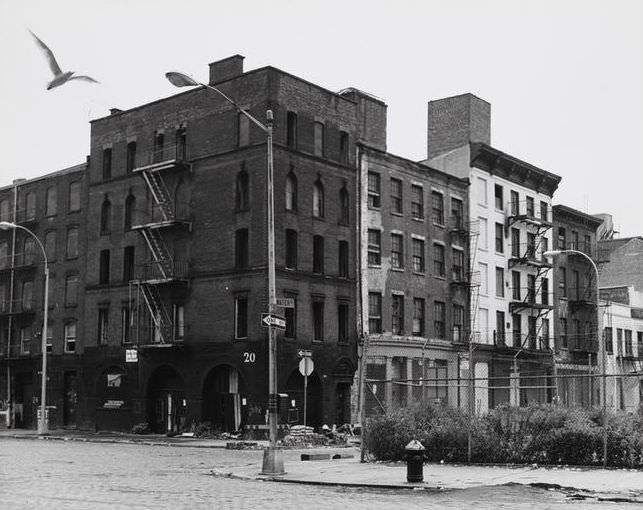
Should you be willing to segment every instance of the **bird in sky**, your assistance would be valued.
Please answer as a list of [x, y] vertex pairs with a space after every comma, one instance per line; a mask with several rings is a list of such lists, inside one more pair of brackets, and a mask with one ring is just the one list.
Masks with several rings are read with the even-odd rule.
[[99, 83], [98, 81], [88, 76], [80, 75], [74, 76], [74, 71], [62, 71], [55, 58], [53, 53], [45, 43], [40, 39], [30, 30], [30, 32], [44, 53], [48, 61], [50, 68], [55, 77], [47, 84], [47, 91], [62, 85], [71, 80], [78, 79], [95, 83]]

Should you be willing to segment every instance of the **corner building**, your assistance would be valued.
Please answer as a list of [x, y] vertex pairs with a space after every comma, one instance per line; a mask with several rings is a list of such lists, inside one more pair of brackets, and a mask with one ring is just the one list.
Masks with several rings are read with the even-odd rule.
[[473, 326], [470, 337], [474, 348], [471, 362], [475, 383], [474, 404], [477, 412], [484, 412], [502, 403], [522, 405], [532, 401], [551, 401], [554, 394], [549, 376], [553, 373], [553, 304], [551, 264], [541, 255], [552, 246], [552, 217], [551, 200], [561, 178], [493, 147], [490, 143], [491, 120], [489, 103], [471, 94], [457, 96], [428, 102], [428, 164], [454, 176], [470, 179], [469, 200], [469, 220], [477, 225], [478, 235], [470, 250], [471, 278], [480, 284], [472, 287], [470, 313]]
[[[127, 429], [146, 420], [156, 432], [176, 431], [201, 421], [225, 431], [266, 427], [267, 395], [267, 329], [261, 326], [261, 314], [267, 311], [266, 136], [214, 91], [200, 87], [126, 111], [113, 110], [110, 116], [92, 121], [87, 232], [87, 281], [85, 301], [85, 386], [94, 390], [89, 405], [88, 421], [101, 429]], [[269, 66], [243, 73], [243, 57], [236, 55], [210, 65], [210, 82], [263, 123], [268, 109], [274, 113], [274, 182], [277, 296], [294, 299], [295, 308], [285, 308], [286, 330], [278, 333], [278, 392], [288, 396], [280, 401], [280, 423], [303, 423], [303, 379], [298, 370], [298, 349], [311, 350], [315, 368], [308, 381], [308, 425], [350, 422], [350, 394], [356, 363], [356, 237], [357, 207], [355, 142], [361, 140], [385, 149], [386, 104], [354, 89], [335, 93]], [[126, 349], [136, 349], [138, 362], [126, 363]]]

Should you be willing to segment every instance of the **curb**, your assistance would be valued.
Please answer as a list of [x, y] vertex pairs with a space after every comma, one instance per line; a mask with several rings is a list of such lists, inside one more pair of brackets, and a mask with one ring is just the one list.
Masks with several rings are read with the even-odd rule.
[[0, 439], [13, 439], [64, 441], [89, 442], [93, 443], [116, 444], [143, 445], [149, 446], [182, 447], [212, 449], [226, 449], [225, 445], [190, 444], [158, 441], [137, 440], [133, 439], [101, 438], [93, 438], [62, 436], [28, 435], [23, 435], [15, 434], [13, 435], [0, 435]]

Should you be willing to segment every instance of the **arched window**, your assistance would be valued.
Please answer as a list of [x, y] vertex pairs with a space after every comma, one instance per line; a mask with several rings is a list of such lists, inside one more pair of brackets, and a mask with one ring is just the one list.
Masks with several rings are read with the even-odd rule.
[[124, 220], [124, 226], [125, 230], [130, 230], [135, 220], [135, 214], [136, 200], [135, 196], [130, 194], [126, 199], [125, 203]]
[[105, 198], [101, 207], [100, 228], [100, 234], [109, 234], [111, 231], [111, 203], [108, 198]]
[[36, 248], [37, 250], [36, 242], [33, 237], [30, 236], [25, 238], [24, 243], [23, 249], [24, 259], [24, 265], [31, 265], [35, 262], [36, 254]]
[[32, 220], [36, 218], [36, 195], [33, 191], [26, 194], [25, 203], [25, 220]]
[[286, 210], [291, 211], [297, 211], [297, 179], [291, 167], [291, 169], [289, 173], [286, 178], [285, 189], [285, 198]]
[[340, 213], [340, 223], [345, 225], [349, 224], [350, 215], [349, 204], [349, 195], [347, 190], [345, 186], [340, 189], [339, 195]]
[[235, 196], [235, 206], [237, 210], [244, 210], [249, 208], [249, 192], [248, 188], [249, 182], [249, 178], [247, 173], [243, 168], [237, 175], [236, 181]]
[[322, 184], [320, 180], [317, 180], [314, 185], [313, 192], [313, 217], [324, 217], [324, 189]]
[[9, 200], [5, 199], [0, 202], [0, 221], [11, 221], [11, 204]]

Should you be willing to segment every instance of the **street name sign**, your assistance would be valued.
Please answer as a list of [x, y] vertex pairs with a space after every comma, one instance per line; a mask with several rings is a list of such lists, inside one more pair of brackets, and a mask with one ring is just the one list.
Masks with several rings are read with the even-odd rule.
[[275, 314], [267, 313], [262, 313], [261, 320], [262, 326], [267, 327], [275, 327], [279, 329], [286, 330], [286, 321], [284, 317]]
[[126, 349], [126, 361], [127, 363], [134, 362], [132, 363], [138, 362], [138, 351], [135, 349]]
[[295, 306], [295, 302], [294, 298], [276, 298], [276, 305], [283, 308], [294, 308]]
[[312, 357], [312, 352], [313, 351], [300, 349], [300, 350], [297, 351], [298, 356], [302, 358], [305, 357]]

